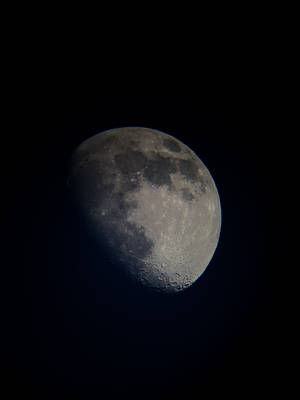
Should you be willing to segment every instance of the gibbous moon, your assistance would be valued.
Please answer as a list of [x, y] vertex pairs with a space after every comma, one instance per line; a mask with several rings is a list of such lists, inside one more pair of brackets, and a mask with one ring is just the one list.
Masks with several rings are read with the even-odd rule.
[[105, 248], [114, 261], [115, 268], [120, 268], [130, 280], [143, 287], [162, 293], [173, 293], [184, 290], [194, 283], [206, 269], [217, 246], [221, 225], [221, 210], [219, 196], [213, 179], [206, 167], [192, 150], [180, 141], [169, 135], [153, 129], [134, 127], [128, 127], [109, 130], [98, 134], [81, 143], [72, 156], [68, 183], [80, 212], [101, 248]]

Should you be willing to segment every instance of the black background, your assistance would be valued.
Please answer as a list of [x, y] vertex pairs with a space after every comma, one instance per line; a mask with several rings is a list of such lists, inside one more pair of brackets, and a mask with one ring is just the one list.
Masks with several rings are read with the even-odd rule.
[[[3, 166], [6, 205], [3, 209], [4, 234], [5, 238], [3, 290], [4, 297], [2, 354], [4, 382], [10, 393], [21, 392], [36, 398], [50, 398], [68, 395], [81, 398], [172, 398], [208, 395], [212, 397], [228, 395], [242, 397], [246, 394], [269, 393], [275, 366], [274, 345], [276, 338], [272, 326], [272, 290], [274, 269], [267, 252], [267, 207], [270, 203], [268, 173], [270, 134], [264, 123], [265, 111], [257, 95], [240, 92], [210, 99], [178, 95], [168, 99], [159, 91], [150, 97], [145, 93], [134, 98], [116, 95], [106, 99], [100, 91], [95, 96], [92, 92], [40, 90], [30, 93], [30, 85], [12, 114], [10, 126], [1, 150], [8, 153]], [[222, 209], [222, 226], [219, 244], [210, 265], [202, 276], [192, 287], [176, 296], [150, 296], [127, 289], [119, 282], [107, 282], [101, 272], [108, 266], [106, 259], [98, 259], [94, 248], [78, 225], [65, 191], [69, 155], [83, 140], [101, 131], [121, 126], [144, 126], [160, 130], [176, 137], [194, 150], [210, 171], [218, 188]]]

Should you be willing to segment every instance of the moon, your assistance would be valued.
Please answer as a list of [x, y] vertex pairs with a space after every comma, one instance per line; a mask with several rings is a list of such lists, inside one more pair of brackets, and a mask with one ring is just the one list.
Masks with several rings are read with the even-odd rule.
[[193, 284], [205, 270], [214, 254], [219, 238], [221, 226], [221, 209], [219, 195], [213, 179], [207, 168], [195, 153], [179, 140], [168, 134], [152, 129], [140, 127], [124, 127], [110, 130], [97, 134], [81, 143], [73, 153], [71, 157], [68, 185], [80, 213], [99, 245], [107, 250], [114, 262], [115, 268], [120, 268], [130, 280], [139, 286], [161, 293], [175, 293], [184, 290]]

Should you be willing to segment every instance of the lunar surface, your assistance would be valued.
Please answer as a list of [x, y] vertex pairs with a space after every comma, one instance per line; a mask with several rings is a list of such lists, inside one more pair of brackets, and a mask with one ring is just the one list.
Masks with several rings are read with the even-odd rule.
[[117, 266], [134, 282], [141, 286], [161, 293], [173, 293], [186, 289], [196, 281], [204, 271], [209, 263], [217, 246], [221, 225], [221, 210], [219, 196], [213, 179], [206, 167], [191, 149], [170, 135], [152, 129], [130, 127], [109, 130], [98, 134], [83, 142], [72, 154], [68, 184], [80, 212], [101, 248], [105, 247]]

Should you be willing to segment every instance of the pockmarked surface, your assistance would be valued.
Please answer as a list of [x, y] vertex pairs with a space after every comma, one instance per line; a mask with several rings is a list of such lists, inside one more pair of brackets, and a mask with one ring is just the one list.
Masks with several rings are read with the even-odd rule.
[[100, 133], [83, 142], [73, 153], [68, 184], [73, 193], [73, 197], [88, 227], [90, 227], [96, 240], [105, 247], [117, 266], [134, 282], [155, 291], [166, 293], [178, 292], [190, 286], [204, 272], [212, 257], [219, 239], [221, 224], [221, 210], [219, 197], [215, 183], [207, 168], [192, 150], [172, 136], [153, 129], [132, 127], [114, 129]]

